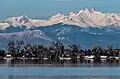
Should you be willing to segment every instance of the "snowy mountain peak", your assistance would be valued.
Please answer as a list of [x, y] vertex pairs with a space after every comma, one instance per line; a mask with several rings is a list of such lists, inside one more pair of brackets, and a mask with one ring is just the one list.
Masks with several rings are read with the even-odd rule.
[[102, 13], [93, 8], [87, 9], [89, 8], [84, 8], [86, 9], [83, 9], [78, 12], [79, 14], [82, 13]]
[[94, 8], [86, 8], [82, 10], [87, 11], [94, 11], [92, 12], [96, 11]]
[[29, 17], [25, 16], [20, 16], [16, 17], [11, 17], [5, 20], [7, 23], [10, 23], [10, 25], [17, 26], [22, 25], [31, 21], [31, 19]]
[[54, 15], [47, 20], [31, 19], [29, 17], [25, 16], [11, 17], [5, 20], [0, 22], [0, 28], [3, 28], [4, 29], [10, 26], [27, 26], [29, 28], [33, 26], [35, 27], [44, 26], [49, 26], [60, 23], [72, 25], [76, 25], [82, 27], [86, 27], [84, 26], [91, 27], [99, 27], [114, 26], [120, 26], [120, 14], [114, 13], [105, 13], [97, 11], [96, 10], [92, 8], [91, 9], [85, 8], [87, 9], [83, 9], [78, 12], [79, 13], [70, 12], [70, 13], [66, 15], [59, 13], [55, 15]]
[[72, 17], [76, 16], [76, 13], [72, 12], [71, 12], [67, 15], [66, 16], [67, 21], [68, 20], [74, 18]]
[[51, 19], [59, 18], [64, 17], [64, 14], [59, 13], [55, 15], [50, 18]]
[[19, 16], [15, 17], [11, 17], [6, 20], [11, 21], [15, 21], [23, 19], [24, 20], [29, 20], [29, 17], [25, 16]]
[[74, 12], [70, 12], [69, 15], [75, 15], [75, 13]]

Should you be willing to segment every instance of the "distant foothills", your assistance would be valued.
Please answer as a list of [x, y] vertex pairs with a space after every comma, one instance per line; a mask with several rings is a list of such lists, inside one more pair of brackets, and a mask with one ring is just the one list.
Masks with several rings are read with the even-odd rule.
[[85, 60], [95, 60], [99, 62], [101, 60], [107, 60], [109, 61], [114, 60], [119, 61], [120, 59], [120, 49], [115, 49], [111, 46], [108, 46], [108, 48], [103, 48], [100, 46], [96, 46], [91, 49], [84, 49], [79, 45], [75, 44], [71, 45], [70, 44], [68, 48], [65, 48], [63, 44], [57, 40], [57, 41], [52, 42], [50, 46], [41, 45], [39, 44], [33, 45], [29, 44], [25, 44], [24, 41], [18, 40], [16, 41], [10, 41], [8, 44], [7, 50], [0, 50], [0, 59], [18, 59], [22, 60], [29, 59], [35, 59], [43, 61], [57, 61], [55, 62], [61, 61], [65, 61], [63, 60], [69, 61], [69, 60], [73, 62], [73, 63], [77, 63], [80, 59], [80, 61]]

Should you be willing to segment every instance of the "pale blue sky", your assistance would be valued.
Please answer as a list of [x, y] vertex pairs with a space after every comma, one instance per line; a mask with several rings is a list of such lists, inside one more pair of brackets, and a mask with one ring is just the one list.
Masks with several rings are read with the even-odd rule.
[[68, 13], [72, 11], [75, 12], [81, 10], [79, 9], [87, 8], [92, 7], [90, 8], [95, 8], [100, 11], [105, 12], [119, 12], [120, 14], [120, 0], [0, 0], [0, 19], [6, 18], [10, 16], [26, 15], [32, 17], [36, 18], [40, 17], [38, 18], [43, 18], [51, 16], [59, 12], [62, 13]]

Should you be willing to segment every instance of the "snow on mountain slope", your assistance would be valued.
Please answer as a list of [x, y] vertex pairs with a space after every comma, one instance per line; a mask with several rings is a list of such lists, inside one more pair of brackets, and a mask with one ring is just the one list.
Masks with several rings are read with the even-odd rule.
[[85, 10], [80, 10], [74, 17], [69, 20], [63, 23], [70, 24], [80, 26], [89, 26], [94, 27], [105, 26], [109, 26], [113, 25], [116, 26], [120, 26], [120, 15], [115, 13], [105, 13], [99, 12], [93, 9], [83, 9]]
[[14, 26], [18, 26], [19, 25], [20, 26], [25, 24], [31, 21], [31, 20], [29, 17], [25, 16], [19, 16], [17, 17], [11, 17], [5, 20], [5, 21]]
[[38, 30], [26, 30], [24, 31], [11, 33], [0, 33], [0, 39], [3, 38], [8, 39], [12, 39], [12, 37], [15, 37], [17, 39], [23, 39], [21, 40], [25, 39], [24, 40], [30, 39], [28, 40], [37, 38], [49, 41], [51, 41], [53, 40], [42, 31]]
[[7, 23], [0, 23], [0, 29], [3, 30], [9, 27], [10, 25]]
[[26, 26], [28, 29], [32, 27], [32, 26], [35, 27], [44, 26], [48, 26], [60, 23], [72, 25], [76, 25], [82, 27], [99, 27], [114, 26], [120, 26], [120, 14], [114, 13], [104, 13], [97, 11], [94, 9], [84, 9], [82, 10], [78, 11], [80, 12], [74, 13], [72, 12], [66, 15], [64, 15], [60, 13], [57, 14], [53, 16], [49, 19], [47, 20], [31, 19], [29, 17], [25, 16], [11, 17], [7, 19], [0, 22], [0, 28], [3, 29], [4, 29], [10, 26]]
[[65, 16], [62, 14], [59, 13], [55, 15], [50, 18], [51, 19], [45, 20], [35, 20], [35, 19], [30, 22], [25, 24], [27, 26], [37, 26], [35, 27], [44, 26], [48, 26], [56, 24], [64, 21]]
[[[20, 26], [27, 26], [25, 24], [32, 21], [29, 17], [25, 16], [20, 16], [16, 17], [11, 17], [4, 20], [0, 21], [0, 29], [4, 29], [9, 27], [10, 26], [15, 26], [13, 27]], [[29, 28], [29, 27], [28, 26], [28, 28]]]

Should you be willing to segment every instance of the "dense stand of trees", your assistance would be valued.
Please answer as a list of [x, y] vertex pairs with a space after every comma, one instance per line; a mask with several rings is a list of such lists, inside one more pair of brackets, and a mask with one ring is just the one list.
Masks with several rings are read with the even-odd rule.
[[114, 57], [119, 57], [120, 50], [118, 49], [113, 49], [113, 47], [112, 46], [108, 46], [108, 48], [106, 48], [106, 49], [99, 46], [95, 46], [94, 48], [90, 49], [83, 49], [79, 46], [81, 45], [73, 44], [75, 45], [69, 45], [69, 47], [65, 48], [63, 44], [61, 42], [57, 41], [52, 42], [50, 46], [46, 46], [38, 44], [38, 45], [25, 44], [24, 41], [20, 41], [19, 40], [15, 41], [10, 41], [8, 44], [7, 51], [1, 50], [0, 51], [0, 57], [4, 57], [7, 55], [5, 54], [10, 54], [12, 58], [37, 58], [41, 60], [45, 59], [53, 61], [59, 61], [61, 56], [61, 58], [71, 58], [72, 61], [75, 62], [79, 59], [82, 59], [80, 60], [84, 59], [84, 56], [88, 56], [93, 55], [95, 60], [97, 60], [101, 59], [100, 56], [107, 56], [108, 58], [111, 57], [114, 59]]

